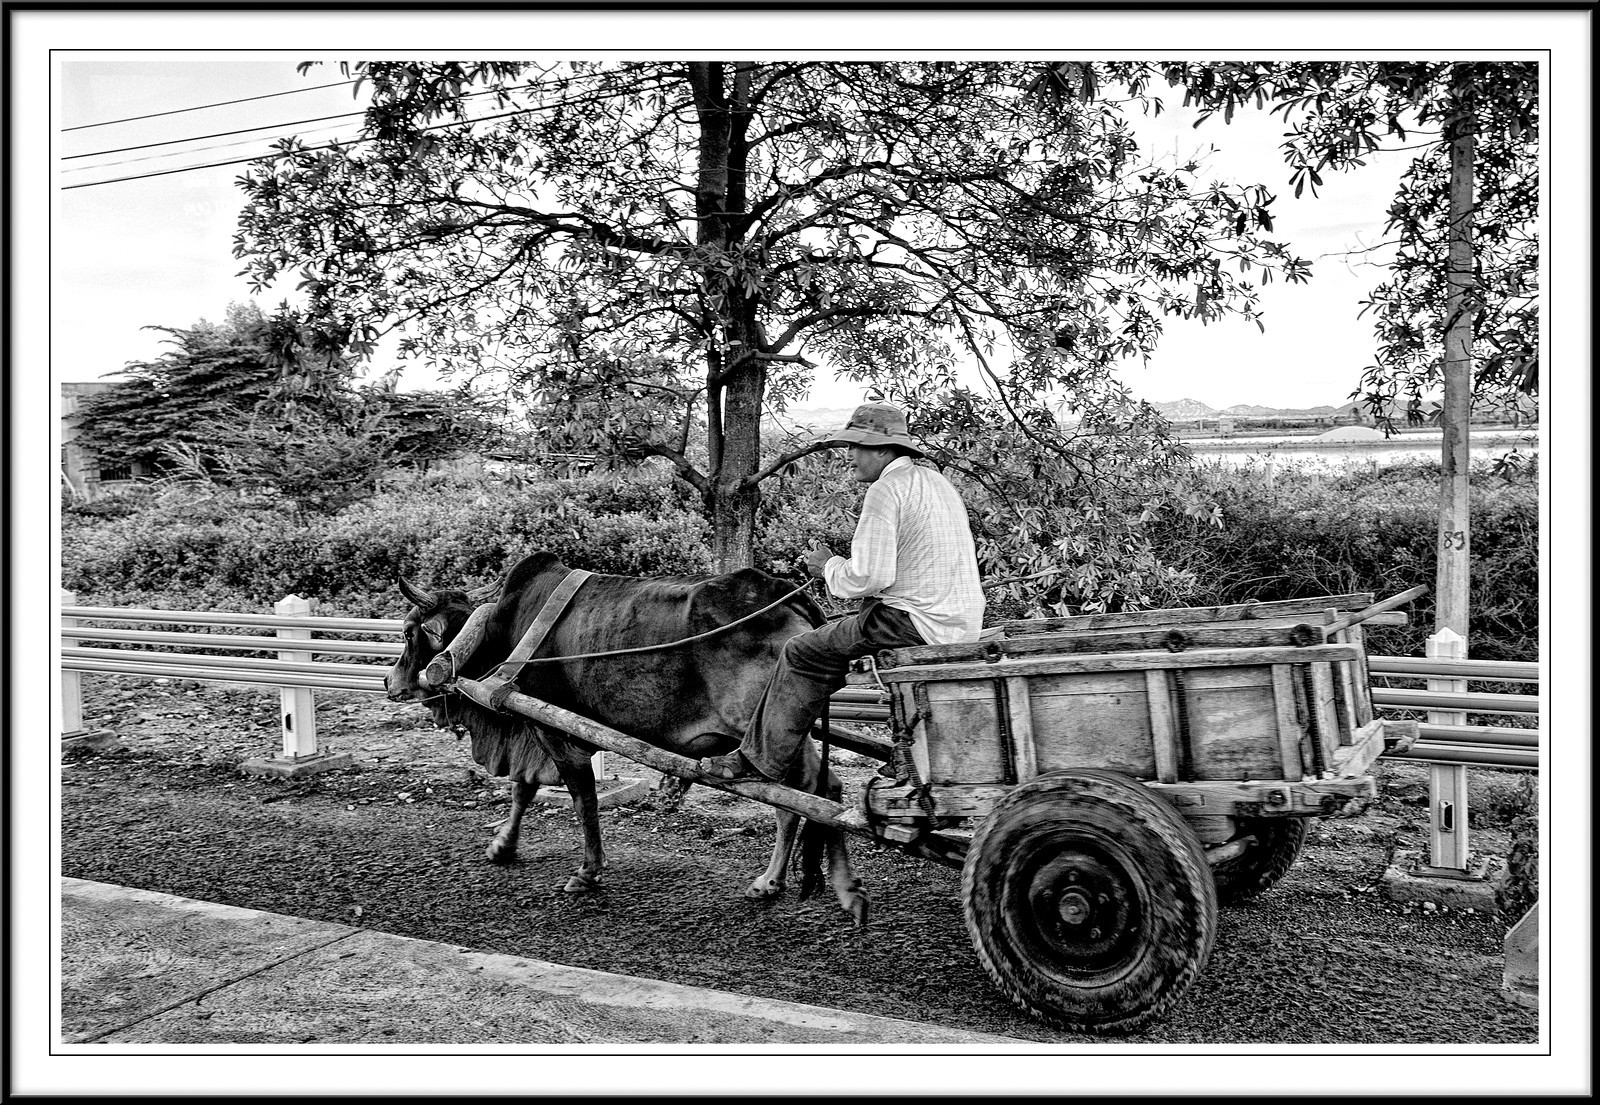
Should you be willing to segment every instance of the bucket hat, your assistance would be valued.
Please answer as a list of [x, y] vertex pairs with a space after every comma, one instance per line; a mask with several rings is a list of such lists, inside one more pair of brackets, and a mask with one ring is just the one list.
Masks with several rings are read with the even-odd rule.
[[872, 447], [894, 445], [907, 449], [919, 457], [927, 455], [924, 450], [909, 434], [906, 416], [898, 407], [885, 403], [867, 403], [857, 407], [843, 430], [830, 435], [824, 439], [827, 445], [842, 445], [857, 444]]

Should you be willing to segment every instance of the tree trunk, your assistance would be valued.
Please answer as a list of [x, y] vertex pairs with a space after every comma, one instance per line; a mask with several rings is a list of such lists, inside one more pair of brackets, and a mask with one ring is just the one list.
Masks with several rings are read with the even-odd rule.
[[1467, 638], [1469, 618], [1470, 538], [1469, 501], [1469, 425], [1472, 387], [1471, 350], [1474, 321], [1473, 299], [1474, 265], [1472, 242], [1474, 147], [1474, 121], [1468, 112], [1460, 109], [1451, 117], [1452, 138], [1450, 148], [1450, 221], [1448, 231], [1448, 278], [1447, 325], [1444, 337], [1444, 395], [1442, 415], [1443, 436], [1438, 535], [1439, 558], [1436, 579], [1436, 631], [1447, 628]]
[[[756, 307], [737, 274], [708, 265], [704, 282], [713, 338], [727, 345], [707, 355], [709, 478], [706, 506], [712, 529], [714, 558], [719, 572], [753, 565], [755, 522], [760, 493], [743, 482], [759, 470], [761, 417], [765, 383], [765, 363], [747, 356], [757, 345]], [[689, 63], [688, 70], [698, 112], [699, 137], [696, 188], [697, 244], [704, 248], [708, 260], [735, 258], [737, 217], [747, 208], [746, 171], [748, 152], [745, 137], [750, 66], [732, 65], [732, 88], [728, 89], [729, 64], [719, 62]]]

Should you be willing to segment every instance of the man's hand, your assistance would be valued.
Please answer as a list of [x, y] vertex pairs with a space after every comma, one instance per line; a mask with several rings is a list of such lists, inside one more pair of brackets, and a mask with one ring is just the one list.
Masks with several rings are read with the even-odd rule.
[[812, 576], [818, 578], [825, 578], [825, 566], [834, 554], [814, 540], [811, 547], [802, 558], [806, 571]]

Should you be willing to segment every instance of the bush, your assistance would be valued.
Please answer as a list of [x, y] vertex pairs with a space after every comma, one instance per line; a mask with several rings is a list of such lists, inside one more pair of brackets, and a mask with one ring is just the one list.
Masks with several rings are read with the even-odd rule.
[[[1224, 527], [1218, 531], [1191, 525], [1169, 525], [1155, 532], [1158, 553], [1165, 561], [1192, 569], [1197, 587], [1185, 600], [1191, 605], [1298, 598], [1349, 592], [1374, 592], [1380, 599], [1420, 584], [1434, 585], [1437, 562], [1436, 508], [1439, 465], [1415, 464], [1376, 470], [1342, 471], [1313, 481], [1304, 470], [1280, 472], [1271, 490], [1248, 469], [1204, 469], [1210, 491], [1224, 508]], [[1473, 472], [1470, 655], [1476, 658], [1529, 660], [1538, 656], [1538, 490], [1536, 465], [1531, 464], [1498, 477], [1482, 464]], [[1431, 592], [1409, 606], [1410, 626], [1369, 628], [1368, 651], [1379, 654], [1420, 655], [1433, 623], [1435, 600]]]
[[99, 518], [72, 511], [63, 517], [63, 586], [97, 602], [187, 608], [260, 609], [291, 593], [317, 599], [320, 608], [356, 616], [391, 616], [400, 606], [395, 579], [402, 573], [428, 586], [476, 586], [494, 580], [525, 554], [542, 549], [554, 552], [572, 566], [635, 575], [703, 574], [711, 570], [707, 528], [699, 514], [687, 509], [665, 474], [647, 473], [626, 481], [611, 477], [529, 483], [517, 488], [448, 476], [425, 477], [329, 516], [294, 517], [268, 502], [205, 486], [168, 490], [121, 517]]

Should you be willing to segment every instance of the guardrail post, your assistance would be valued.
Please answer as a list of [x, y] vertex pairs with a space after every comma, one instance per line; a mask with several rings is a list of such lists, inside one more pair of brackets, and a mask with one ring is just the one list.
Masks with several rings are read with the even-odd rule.
[[[1429, 850], [1425, 856], [1420, 850], [1397, 850], [1381, 881], [1387, 896], [1397, 900], [1432, 902], [1493, 912], [1497, 909], [1496, 890], [1505, 863], [1494, 857], [1484, 857], [1471, 864], [1469, 845], [1468, 766], [1465, 762], [1441, 763], [1429, 763]], [[1446, 626], [1427, 639], [1425, 653], [1429, 659], [1466, 660], [1466, 640], [1457, 632]], [[1464, 725], [1468, 714], [1463, 710], [1427, 710], [1429, 725]], [[1465, 693], [1468, 680], [1463, 678], [1428, 678], [1428, 691]]]
[[[241, 769], [248, 773], [299, 776], [350, 765], [351, 755], [318, 752], [314, 695], [310, 687], [280, 687], [282, 739], [282, 755], [270, 759], [254, 758], [243, 764]], [[311, 600], [292, 594], [274, 604], [274, 614], [286, 617], [305, 617], [312, 612]], [[311, 629], [279, 626], [275, 634], [286, 641], [310, 642]], [[308, 649], [277, 652], [278, 660], [292, 662], [311, 662], [312, 654]]]
[[[1470, 857], [1469, 841], [1468, 768], [1459, 764], [1432, 764], [1430, 768], [1429, 797], [1430, 821], [1429, 865], [1434, 869], [1466, 875]], [[1461, 635], [1445, 627], [1426, 639], [1425, 655], [1430, 658], [1459, 660], [1467, 657], [1467, 642]], [[1467, 713], [1460, 711], [1432, 711], [1428, 712], [1429, 724], [1466, 725]], [[1468, 685], [1465, 679], [1429, 679], [1429, 691], [1466, 692]]]
[[[283, 758], [294, 760], [314, 756], [318, 753], [317, 743], [314, 692], [308, 687], [280, 687]], [[288, 617], [304, 617], [310, 615], [313, 603], [309, 600], [292, 594], [274, 604], [274, 614]], [[280, 638], [290, 640], [310, 640], [310, 629], [278, 627], [275, 634]], [[282, 661], [308, 663], [313, 658], [310, 651], [279, 651], [276, 656]]]
[[[62, 670], [58, 672], [60, 679], [61, 739], [68, 739], [81, 736], [84, 730], [82, 708], [82, 676], [80, 672]], [[62, 629], [61, 644], [63, 649], [77, 645], [77, 641], [67, 636], [64, 631], [78, 625], [77, 620], [63, 617], [60, 624]], [[76, 593], [65, 589], [59, 591], [60, 603], [62, 608], [76, 605]]]

